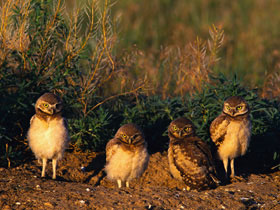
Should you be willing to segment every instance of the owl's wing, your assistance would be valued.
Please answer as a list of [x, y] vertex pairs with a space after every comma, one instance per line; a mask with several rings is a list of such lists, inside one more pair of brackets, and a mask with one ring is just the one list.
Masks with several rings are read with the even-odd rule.
[[116, 138], [112, 139], [107, 143], [106, 148], [106, 162], [108, 162], [114, 154], [119, 147], [118, 139], [114, 139]]
[[30, 120], [30, 126], [35, 118], [35, 115], [34, 114]]
[[221, 114], [211, 123], [210, 128], [210, 132], [212, 141], [217, 145], [218, 145], [224, 140], [224, 136], [226, 135], [227, 128], [230, 122], [229, 121], [226, 117], [226, 115], [222, 114]]
[[220, 182], [216, 176], [216, 172], [213, 163], [213, 161], [211, 153], [207, 145], [199, 139], [198, 143], [191, 142], [188, 142], [180, 146], [180, 150], [176, 149], [176, 147], [175, 146], [174, 159], [174, 163], [177, 169], [180, 173], [183, 179], [186, 183], [189, 182], [190, 179], [194, 181], [197, 180], [204, 180], [206, 176], [210, 178], [213, 181], [218, 184]]
[[209, 162], [207, 164], [212, 166], [213, 165], [214, 165], [213, 157], [210, 149], [207, 143], [199, 138], [198, 137], [194, 137], [195, 139], [195, 144], [200, 151], [200, 152], [204, 154], [204, 156], [208, 159], [205, 161]]
[[196, 145], [200, 151], [204, 154], [204, 159], [203, 164], [207, 165], [209, 171], [209, 175], [213, 181], [217, 184], [221, 183], [219, 182], [221, 181], [217, 178], [217, 174], [215, 165], [213, 157], [210, 149], [207, 143], [202, 140], [198, 138], [197, 137]]
[[187, 143], [182, 142], [179, 144], [175, 144], [170, 148], [172, 148], [173, 160], [175, 166], [180, 173], [183, 179], [187, 177], [184, 176], [190, 176], [190, 174], [195, 173], [197, 166], [196, 161], [199, 161], [200, 158], [196, 148], [193, 147], [195, 146]]

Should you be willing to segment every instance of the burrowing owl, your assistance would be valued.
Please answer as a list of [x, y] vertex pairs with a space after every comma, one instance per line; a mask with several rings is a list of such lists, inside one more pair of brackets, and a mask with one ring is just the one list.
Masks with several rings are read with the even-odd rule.
[[109, 141], [106, 146], [106, 163], [105, 170], [109, 179], [113, 180], [117, 180], [118, 185], [119, 189], [122, 185], [122, 182], [126, 182], [126, 187], [129, 187], [129, 182], [131, 179], [140, 177], [146, 169], [148, 163], [149, 157], [147, 150], [147, 144], [144, 137], [143, 133], [137, 125], [133, 124], [126, 124], [119, 128], [114, 138]]
[[216, 172], [211, 152], [207, 144], [202, 140], [195, 135], [195, 129], [191, 121], [186, 118], [182, 117], [171, 122], [168, 128], [168, 135], [170, 140], [168, 152], [168, 156], [170, 171], [174, 178], [181, 180], [185, 182], [188, 190], [192, 189], [201, 190], [210, 188], [216, 186], [219, 182], [216, 176]]
[[35, 105], [35, 110], [36, 114], [31, 118], [30, 122], [30, 126], [27, 137], [29, 142], [29, 146], [39, 161], [42, 160], [42, 172], [41, 176], [45, 178], [45, 172], [47, 161], [48, 159], [52, 159], [53, 173], [52, 179], [56, 179], [56, 169], [57, 161], [61, 159], [66, 148], [69, 140], [66, 120], [62, 116], [62, 102], [59, 97], [51, 93], [45, 93], [38, 99]]
[[251, 124], [249, 114], [249, 107], [246, 101], [242, 97], [236, 96], [232, 96], [227, 99], [224, 103], [222, 113], [211, 123], [210, 130], [211, 137], [213, 141], [216, 145], [219, 158], [223, 161], [224, 168], [227, 176], [228, 174], [228, 160], [230, 160], [231, 171], [231, 175], [232, 179], [235, 175], [234, 166], [234, 158], [245, 154], [249, 144], [251, 133]]

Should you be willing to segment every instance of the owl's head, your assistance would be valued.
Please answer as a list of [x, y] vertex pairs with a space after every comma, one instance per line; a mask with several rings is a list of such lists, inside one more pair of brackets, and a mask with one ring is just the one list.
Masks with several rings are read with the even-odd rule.
[[188, 136], [194, 136], [195, 134], [195, 128], [192, 122], [186, 118], [185, 117], [181, 117], [177, 119], [172, 121], [169, 126], [168, 129], [168, 133], [169, 137], [174, 137], [178, 139], [182, 139]]
[[131, 145], [135, 145], [141, 143], [143, 143], [145, 140], [144, 135], [142, 131], [137, 125], [131, 123], [127, 124], [126, 124], [120, 127], [114, 137], [118, 139], [123, 143]]
[[35, 108], [37, 114], [44, 114], [50, 116], [61, 112], [63, 107], [61, 99], [59, 97], [52, 93], [45, 93], [36, 101]]
[[230, 117], [234, 117], [241, 116], [245, 115], [249, 113], [249, 106], [247, 103], [242, 97], [238, 96], [232, 96], [225, 100], [223, 107], [223, 113], [230, 116]]

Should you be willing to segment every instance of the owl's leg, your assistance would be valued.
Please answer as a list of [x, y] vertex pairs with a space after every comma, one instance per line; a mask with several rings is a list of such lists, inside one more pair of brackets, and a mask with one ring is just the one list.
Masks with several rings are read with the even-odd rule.
[[129, 181], [126, 181], [126, 187], [129, 188]]
[[224, 159], [223, 158], [223, 163], [226, 175], [227, 178], [228, 163], [228, 158]]
[[119, 188], [121, 188], [122, 184], [122, 182], [119, 178], [117, 181], [117, 183]]
[[231, 159], [230, 161], [231, 169], [231, 173], [230, 177], [233, 178], [235, 177], [234, 162], [234, 159]]
[[56, 179], [56, 172], [57, 160], [56, 159], [52, 159], [52, 160], [53, 174], [52, 179]]
[[47, 162], [47, 158], [42, 158], [42, 164], [43, 162], [42, 169], [41, 177], [45, 177], [45, 171]]

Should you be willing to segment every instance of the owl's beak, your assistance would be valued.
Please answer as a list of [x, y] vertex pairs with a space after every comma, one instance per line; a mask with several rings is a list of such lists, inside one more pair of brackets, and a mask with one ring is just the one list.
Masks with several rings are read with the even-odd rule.
[[180, 130], [178, 134], [179, 134], [179, 137], [182, 137], [182, 131]]
[[133, 138], [134, 137], [130, 137], [128, 140], [128, 143], [131, 144], [132, 144]]
[[54, 113], [54, 109], [51, 109], [49, 110], [52, 116]]
[[236, 112], [236, 110], [232, 109], [232, 115], [234, 116]]

